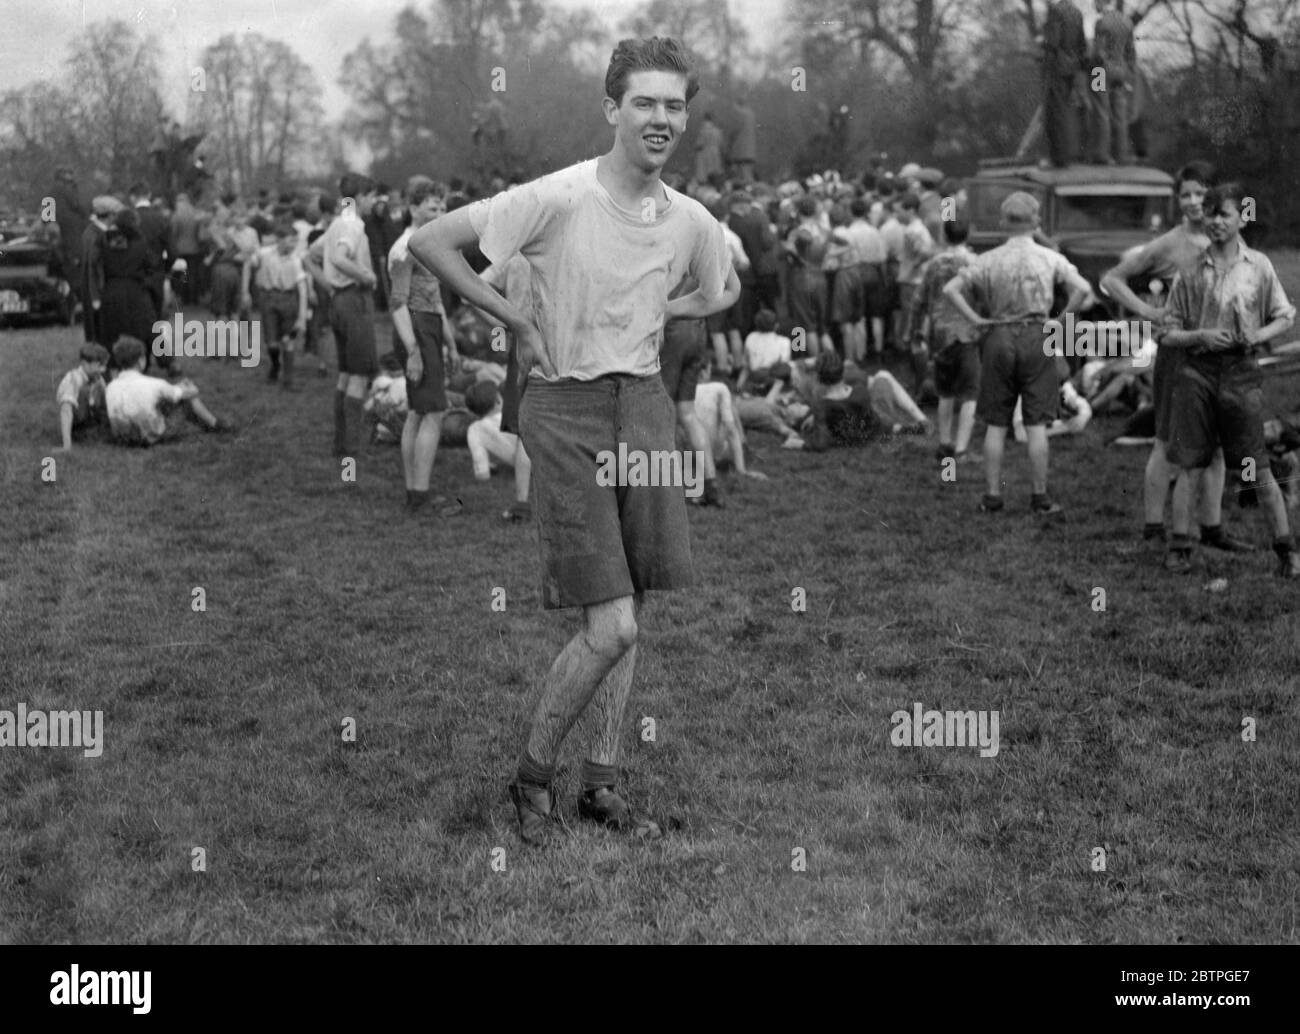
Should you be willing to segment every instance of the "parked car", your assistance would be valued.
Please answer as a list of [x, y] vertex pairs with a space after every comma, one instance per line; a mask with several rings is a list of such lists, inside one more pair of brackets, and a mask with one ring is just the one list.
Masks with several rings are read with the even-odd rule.
[[57, 252], [51, 244], [31, 239], [18, 238], [11, 241], [0, 242], [0, 326], [43, 321], [53, 321], [70, 325], [75, 319], [77, 305], [68, 283], [62, 276]]

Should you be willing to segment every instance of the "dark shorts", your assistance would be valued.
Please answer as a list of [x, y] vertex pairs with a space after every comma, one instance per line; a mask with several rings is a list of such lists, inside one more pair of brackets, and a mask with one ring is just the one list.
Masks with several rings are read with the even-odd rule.
[[708, 334], [725, 334], [732, 330], [740, 332], [742, 312], [739, 300], [729, 308], [708, 316], [705, 321]]
[[519, 361], [512, 334], [508, 336], [507, 377], [501, 386], [502, 402], [502, 417], [501, 428], [505, 433], [519, 434], [519, 410], [526, 382], [521, 383], [519, 372]]
[[[406, 377], [406, 385], [409, 410], [420, 415], [442, 412], [448, 408], [445, 386], [445, 373], [443, 359], [443, 330], [441, 314], [409, 310], [416, 345], [423, 363], [423, 375], [418, 385]], [[405, 350], [399, 338], [394, 334], [395, 349], [405, 365]]]
[[834, 281], [830, 303], [830, 321], [837, 324], [854, 323], [863, 318], [865, 311], [863, 296], [863, 284], [860, 267], [856, 265], [840, 269]]
[[1242, 358], [1225, 362], [1218, 370], [1190, 361], [1185, 361], [1178, 373], [1170, 402], [1170, 430], [1166, 453], [1168, 461], [1176, 467], [1203, 468], [1209, 465], [1217, 448], [1222, 445], [1227, 470], [1240, 472], [1243, 459], [1255, 458], [1257, 470], [1267, 465], [1269, 456], [1265, 443], [1263, 424], [1263, 378], [1255, 359]]
[[356, 376], [373, 376], [378, 370], [373, 320], [375, 307], [372, 292], [362, 286], [353, 286], [333, 292], [330, 307], [330, 322], [337, 348], [339, 373]]
[[1006, 428], [1012, 424], [1017, 399], [1021, 400], [1025, 427], [1050, 424], [1057, 414], [1060, 379], [1054, 359], [1044, 353], [1043, 319], [1026, 322], [993, 326], [984, 340], [977, 415], [991, 426]]
[[794, 327], [802, 328], [806, 335], [821, 335], [827, 331], [828, 318], [825, 275], [819, 270], [798, 270], [792, 275], [789, 288], [789, 301], [790, 318]]
[[[543, 602], [546, 609], [591, 605], [644, 591], [686, 588], [694, 582], [684, 488], [602, 485], [598, 480], [602, 452], [617, 460], [621, 444], [646, 456], [675, 449], [676, 412], [659, 376], [610, 375], [588, 382], [566, 380], [554, 384], [534, 379], [528, 384], [520, 406], [520, 436], [532, 463], [532, 480], [541, 550]], [[695, 468], [692, 476], [702, 478], [702, 469]]]
[[862, 286], [862, 295], [863, 315], [868, 318], [882, 318], [887, 314], [889, 301], [883, 266], [879, 264], [863, 264], [857, 267]]
[[1152, 372], [1153, 394], [1156, 426], [1155, 437], [1162, 442], [1169, 442], [1172, 395], [1187, 354], [1185, 349], [1160, 347], [1156, 351]]
[[283, 291], [261, 290], [259, 294], [258, 303], [262, 326], [261, 333], [263, 341], [269, 346], [276, 347], [286, 338], [292, 338], [295, 333], [295, 324], [298, 314], [298, 291]]
[[660, 374], [669, 397], [676, 403], [688, 402], [693, 404], [702, 366], [706, 358], [707, 332], [704, 319], [680, 319], [668, 321], [665, 326], [660, 353]]
[[980, 360], [978, 343], [958, 340], [938, 340], [933, 356], [935, 387], [940, 398], [952, 398], [964, 402], [977, 399], [980, 381]]

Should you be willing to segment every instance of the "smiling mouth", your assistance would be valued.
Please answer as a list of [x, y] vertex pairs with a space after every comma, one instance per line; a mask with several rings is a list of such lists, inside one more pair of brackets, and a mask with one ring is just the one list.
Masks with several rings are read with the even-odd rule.
[[650, 146], [667, 146], [670, 140], [669, 136], [665, 134], [646, 134], [643, 138]]

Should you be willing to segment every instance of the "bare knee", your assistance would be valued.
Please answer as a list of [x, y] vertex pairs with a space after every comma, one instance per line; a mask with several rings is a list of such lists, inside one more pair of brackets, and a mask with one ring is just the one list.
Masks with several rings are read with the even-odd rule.
[[620, 657], [636, 644], [638, 633], [634, 602], [632, 598], [624, 598], [588, 607], [586, 636], [589, 645], [596, 652], [605, 656]]

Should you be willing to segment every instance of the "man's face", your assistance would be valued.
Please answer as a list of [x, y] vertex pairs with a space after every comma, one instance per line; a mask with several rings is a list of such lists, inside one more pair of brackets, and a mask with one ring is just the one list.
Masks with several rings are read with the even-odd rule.
[[913, 211], [901, 205], [896, 205], [894, 208], [895, 219], [903, 226], [908, 226], [913, 221], [914, 215]]
[[413, 225], [422, 226], [445, 212], [445, 204], [442, 198], [435, 194], [431, 194], [411, 208]]
[[373, 210], [379, 195], [373, 190], [356, 198], [356, 205], [357, 215], [362, 218], [368, 217]]
[[1194, 223], [1200, 223], [1204, 217], [1203, 204], [1207, 189], [1206, 185], [1194, 180], [1187, 180], [1180, 184], [1178, 198], [1181, 211], [1185, 218]]
[[1239, 235], [1243, 222], [1235, 199], [1224, 199], [1214, 211], [1208, 214], [1207, 223], [1208, 234], [1212, 241], [1221, 245], [1230, 242]]
[[106, 364], [101, 362], [87, 362], [85, 366], [87, 374], [93, 379], [100, 378], [106, 373]]
[[604, 111], [608, 123], [616, 128], [616, 144], [631, 164], [645, 173], [661, 171], [675, 150], [685, 130], [687, 122], [686, 75], [667, 71], [638, 71], [630, 74], [621, 104], [616, 105], [611, 98], [604, 99]]
[[287, 255], [291, 254], [295, 247], [297, 242], [296, 234], [284, 234], [277, 239], [277, 246], [278, 250], [281, 255]]

